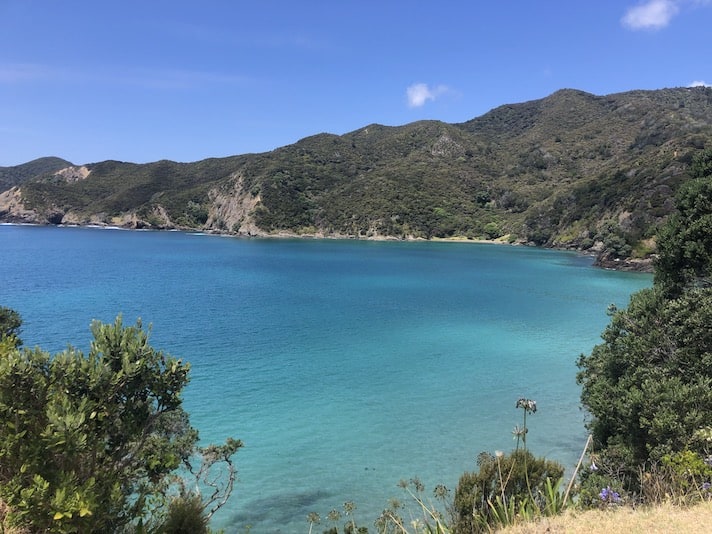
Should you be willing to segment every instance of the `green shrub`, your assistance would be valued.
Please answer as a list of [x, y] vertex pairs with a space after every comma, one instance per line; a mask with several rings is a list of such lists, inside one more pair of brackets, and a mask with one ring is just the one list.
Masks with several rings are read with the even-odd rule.
[[527, 450], [519, 449], [507, 455], [499, 452], [495, 455], [481, 453], [478, 457], [479, 471], [465, 473], [461, 476], [455, 493], [454, 506], [456, 517], [454, 533], [466, 533], [486, 531], [506, 520], [502, 517], [503, 511], [511, 521], [511, 514], [522, 516], [533, 515], [542, 515], [550, 506], [552, 494], [551, 490], [563, 476], [564, 468], [559, 463], [542, 458], [536, 458]]
[[589, 468], [579, 472], [579, 484], [576, 505], [582, 509], [611, 507], [633, 499], [623, 488], [629, 486], [625, 478], [625, 470], [621, 470], [621, 466], [626, 466], [613, 456], [607, 457], [596, 455], [596, 459]]
[[[171, 494], [177, 485], [173, 472], [183, 464], [191, 476], [201, 483], [209, 476], [213, 491], [207, 503], [201, 504], [201, 512], [209, 507], [207, 518], [226, 502], [235, 478], [231, 457], [243, 443], [229, 438], [224, 446], [196, 447], [198, 433], [190, 425], [188, 415], [182, 408], [181, 393], [188, 381], [188, 365], [148, 345], [148, 334], [140, 325], [124, 327], [119, 317], [114, 324], [92, 323], [93, 338], [88, 356], [73, 348], [53, 356], [39, 349], [23, 350], [7, 336], [0, 337], [0, 501], [7, 505], [7, 523], [36, 532], [118, 532], [141, 524], [143, 517], [160, 517], [166, 496]], [[214, 478], [211, 471], [225, 466], [223, 479]], [[194, 501], [185, 506], [198, 506]]]
[[201, 499], [197, 494], [174, 498], [169, 504], [167, 514], [165, 519], [158, 530], [157, 534], [208, 534], [210, 531], [207, 518], [203, 514], [203, 504]]
[[496, 222], [491, 222], [484, 225], [484, 236], [488, 239], [495, 239], [501, 236], [502, 234], [500, 227]]

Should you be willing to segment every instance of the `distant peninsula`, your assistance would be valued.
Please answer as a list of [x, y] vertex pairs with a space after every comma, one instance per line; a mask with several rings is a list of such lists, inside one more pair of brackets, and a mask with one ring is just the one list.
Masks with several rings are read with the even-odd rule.
[[125, 228], [176, 229], [247, 236], [302, 236], [374, 239], [452, 239], [491, 240], [576, 250], [595, 254], [600, 266], [648, 271], [655, 248], [654, 233], [674, 208], [674, 194], [689, 177], [688, 167], [695, 155], [712, 145], [712, 87], [696, 87], [633, 91], [601, 96], [564, 88], [543, 99], [501, 106], [465, 123], [451, 124], [438, 121], [421, 121], [399, 126], [370, 125], [344, 135], [318, 134], [266, 153], [248, 154], [184, 163], [165, 161], [143, 164], [109, 161], [77, 165], [53, 156], [12, 167], [0, 167], [0, 222], [44, 224], [120, 226]]

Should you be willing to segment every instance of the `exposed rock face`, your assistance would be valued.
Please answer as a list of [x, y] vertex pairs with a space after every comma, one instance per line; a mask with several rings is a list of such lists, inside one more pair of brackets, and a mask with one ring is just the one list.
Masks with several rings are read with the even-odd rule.
[[[92, 224], [98, 221], [88, 220], [70, 213], [66, 213], [62, 210], [55, 207], [44, 213], [39, 213], [25, 207], [23, 199], [21, 186], [16, 186], [0, 193], [0, 217], [7, 222], [26, 224]], [[90, 170], [85, 166], [68, 166], [56, 172], [52, 175], [65, 183], [70, 183], [85, 179], [89, 176]]]
[[465, 149], [458, 143], [451, 138], [447, 133], [443, 133], [437, 140], [431, 148], [430, 152], [433, 156], [452, 157], [457, 157], [465, 155]]
[[55, 176], [61, 177], [65, 182], [70, 183], [85, 179], [89, 176], [90, 170], [85, 166], [77, 167], [79, 166], [70, 166], [72, 167], [67, 167], [55, 173]]
[[7, 222], [31, 224], [45, 224], [49, 221], [39, 216], [35, 211], [24, 208], [20, 187], [16, 186], [6, 191], [0, 193], [0, 217]]
[[251, 236], [264, 235], [264, 231], [258, 228], [251, 215], [260, 200], [260, 194], [255, 195], [245, 190], [243, 177], [239, 174], [234, 174], [232, 188], [226, 190], [214, 189], [209, 192], [211, 203], [208, 219], [205, 225], [207, 229]]

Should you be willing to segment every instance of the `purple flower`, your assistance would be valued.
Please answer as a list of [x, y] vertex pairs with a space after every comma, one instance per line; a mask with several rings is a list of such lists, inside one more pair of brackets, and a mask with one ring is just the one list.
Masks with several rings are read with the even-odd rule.
[[599, 494], [599, 498], [604, 502], [609, 503], [620, 503], [620, 494], [612, 489], [608, 485], [608, 487], [602, 489]]
[[710, 482], [706, 482], [702, 484], [702, 490], [705, 491], [709, 491], [712, 486], [712, 485]]

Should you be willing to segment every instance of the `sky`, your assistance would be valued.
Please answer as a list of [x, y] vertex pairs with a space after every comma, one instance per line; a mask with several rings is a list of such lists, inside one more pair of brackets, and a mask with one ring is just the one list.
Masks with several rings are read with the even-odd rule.
[[499, 106], [542, 98], [565, 87], [602, 95], [634, 90], [712, 84], [711, 34], [712, 0], [514, 0], [504, 1], [298, 0], [0, 0], [0, 167], [20, 164], [44, 156], [58, 156], [79, 165], [111, 159], [141, 163], [166, 159], [183, 162], [271, 150], [321, 132], [343, 134], [373, 123], [395, 126], [427, 118], [453, 123], [468, 121]]

